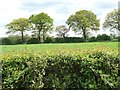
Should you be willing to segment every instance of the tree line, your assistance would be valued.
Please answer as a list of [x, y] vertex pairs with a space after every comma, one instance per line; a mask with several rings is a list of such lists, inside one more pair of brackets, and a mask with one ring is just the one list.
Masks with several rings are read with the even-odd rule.
[[[110, 36], [105, 34], [99, 35], [101, 34], [97, 35], [96, 37], [94, 36], [87, 38], [86, 42], [83, 37], [64, 37], [66, 38], [60, 37], [58, 37], [54, 38], [56, 37], [52, 37], [48, 36], [45, 40], [44, 43], [75, 43], [90, 42], [100, 42], [109, 41], [116, 42], [120, 41], [120, 37], [114, 36], [111, 34]], [[22, 44], [21, 37], [22, 36], [15, 35], [11, 35], [11, 36], [3, 38], [0, 39], [1, 42], [2, 40], [2, 43], [0, 44], [5, 45], [11, 45]], [[37, 38], [32, 37], [27, 35], [24, 35], [24, 40], [25, 42], [23, 43], [28, 44], [38, 44], [39, 43]]]
[[[6, 25], [6, 28], [10, 31], [6, 32], [7, 34], [19, 32], [21, 36], [20, 38], [21, 43], [24, 43], [29, 40], [26, 40], [26, 38], [29, 39], [29, 38], [25, 36], [25, 32], [27, 31], [31, 31], [32, 33], [31, 37], [38, 43], [45, 42], [49, 39], [50, 40], [49, 36], [47, 35], [47, 31], [48, 32], [52, 33], [53, 31], [57, 32], [57, 36], [63, 38], [64, 42], [66, 37], [67, 39], [66, 35], [70, 30], [74, 31], [74, 32], [79, 34], [83, 36], [82, 37], [83, 41], [87, 41], [89, 37], [90, 32], [93, 31], [98, 31], [100, 27], [100, 21], [101, 20], [97, 19], [97, 15], [96, 15], [91, 11], [85, 10], [81, 10], [79, 11], [78, 11], [74, 14], [70, 15], [66, 22], [66, 23], [68, 26], [68, 27], [65, 25], [61, 25], [54, 27], [53, 22], [54, 20], [47, 14], [43, 12], [38, 14], [34, 14], [32, 15], [27, 19], [28, 18], [24, 18], [14, 19], [13, 21]], [[103, 24], [103, 28], [107, 28], [111, 30], [116, 30], [120, 31], [120, 24], [119, 19], [118, 21], [120, 15], [119, 10], [115, 9], [113, 11], [107, 14], [105, 20]]]

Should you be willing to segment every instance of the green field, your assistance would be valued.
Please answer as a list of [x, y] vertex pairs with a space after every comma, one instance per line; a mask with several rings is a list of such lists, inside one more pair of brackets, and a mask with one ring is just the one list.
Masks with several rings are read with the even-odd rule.
[[27, 52], [27, 50], [29, 51], [33, 50], [31, 51], [41, 52], [46, 51], [61, 50], [59, 51], [63, 50], [67, 50], [65, 49], [70, 50], [84, 50], [91, 49], [91, 50], [96, 48], [101, 49], [99, 48], [103, 49], [101, 48], [107, 48], [111, 49], [118, 50], [118, 42], [97, 42], [93, 43], [68, 43], [54, 44], [29, 44], [25, 45], [27, 44], [21, 45], [2, 45], [0, 46], [2, 54], [3, 53], [14, 52], [26, 50]]

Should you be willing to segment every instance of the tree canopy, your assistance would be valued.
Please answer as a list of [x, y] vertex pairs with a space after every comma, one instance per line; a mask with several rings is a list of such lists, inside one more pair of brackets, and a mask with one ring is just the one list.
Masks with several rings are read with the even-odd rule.
[[87, 36], [87, 34], [89, 31], [90, 30], [95, 30], [95, 31], [99, 30], [100, 22], [101, 21], [97, 19], [97, 17], [93, 12], [85, 10], [81, 10], [77, 12], [69, 17], [66, 23], [68, 24], [70, 28], [71, 28], [76, 32], [81, 32], [85, 40], [86, 40]]
[[43, 33], [43, 42], [45, 38], [45, 34], [48, 30], [52, 30], [53, 26], [53, 19], [45, 13], [41, 13], [39, 14], [35, 14], [34, 16], [34, 14], [29, 17], [30, 22], [33, 24], [34, 24], [34, 30], [37, 30], [38, 32], [38, 39], [40, 43], [41, 41], [40, 36], [42, 31]]
[[114, 9], [114, 10], [107, 14], [105, 20], [103, 24], [103, 28], [106, 29], [110, 28], [108, 29], [112, 30], [116, 30], [120, 31], [120, 10]]
[[30, 24], [28, 19], [24, 18], [20, 18], [18, 19], [14, 19], [13, 21], [6, 25], [6, 27], [10, 30], [6, 33], [8, 34], [11, 33], [20, 32], [21, 34], [22, 44], [24, 41], [24, 31], [29, 30], [31, 28], [31, 24]]
[[61, 25], [56, 27], [56, 31], [58, 34], [57, 35], [64, 38], [66, 37], [66, 33], [70, 30], [64, 25]]

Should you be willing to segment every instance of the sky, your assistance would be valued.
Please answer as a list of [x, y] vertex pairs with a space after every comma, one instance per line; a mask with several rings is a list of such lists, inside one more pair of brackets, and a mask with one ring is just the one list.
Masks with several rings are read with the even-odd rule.
[[[60, 25], [64, 25], [66, 21], [69, 17], [69, 16], [73, 14], [77, 11], [84, 10], [90, 10], [97, 15], [97, 18], [100, 19], [100, 30], [96, 33], [92, 33], [95, 35], [104, 33], [109, 34], [108, 30], [103, 30], [102, 28], [102, 24], [104, 21], [106, 14], [113, 10], [118, 8], [118, 4], [119, 0], [1, 0], [0, 3], [0, 37], [7, 37], [6, 32], [9, 30], [4, 26], [9, 23], [14, 19], [17, 19], [22, 17], [23, 18], [29, 18], [30, 15], [34, 14], [38, 14], [42, 12], [43, 12], [47, 13], [50, 17], [54, 19], [54, 25], [56, 26]], [[72, 36], [74, 36], [74, 33], [72, 32], [68, 33]]]

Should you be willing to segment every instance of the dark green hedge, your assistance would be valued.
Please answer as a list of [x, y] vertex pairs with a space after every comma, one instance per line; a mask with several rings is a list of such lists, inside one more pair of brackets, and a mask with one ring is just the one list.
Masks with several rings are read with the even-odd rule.
[[[84, 38], [80, 37], [69, 37], [61, 38], [55, 37], [57, 38], [51, 37], [47, 37], [43, 43], [78, 43], [85, 42]], [[90, 42], [96, 42], [107, 41], [111, 41], [115, 42], [120, 41], [120, 37], [115, 37], [113, 38], [105, 34], [101, 34], [103, 35], [97, 35], [97, 37], [93, 37], [95, 36], [87, 38], [87, 40], [85, 41]], [[1, 42], [0, 44], [5, 45], [9, 45], [22, 44], [21, 37], [19, 36], [9, 36], [11, 37], [1, 38], [0, 40], [2, 40], [2, 44]], [[24, 38], [24, 43], [29, 44], [38, 44], [39, 43], [37, 38], [29, 37], [31, 36], [27, 36], [25, 37]]]
[[101, 34], [103, 35], [97, 35], [96, 40], [97, 41], [111, 41], [111, 37], [105, 34]]
[[66, 37], [64, 38], [55, 38], [55, 42], [58, 43], [77, 43], [84, 42], [86, 41], [82, 38], [78, 37]]
[[15, 55], [14, 57], [9, 57], [3, 58], [2, 63], [2, 75], [3, 89], [12, 89], [12, 88], [16, 89], [20, 89], [25, 88], [33, 90], [37, 89], [52, 88], [59, 88], [63, 89], [70, 88], [89, 89], [94, 90], [108, 90], [112, 88], [117, 88], [120, 86], [120, 82], [118, 80], [118, 75], [120, 72], [118, 72], [118, 67], [120, 58], [116, 55], [111, 54], [107, 54], [101, 51], [98, 52], [90, 53], [83, 56], [78, 54], [74, 55], [73, 54], [69, 55], [65, 54], [47, 55], [47, 53], [45, 56], [41, 55], [36, 55], [32, 54], [24, 56]]

